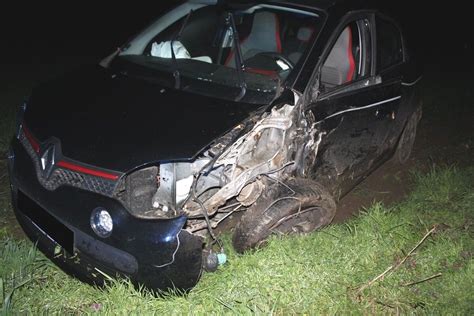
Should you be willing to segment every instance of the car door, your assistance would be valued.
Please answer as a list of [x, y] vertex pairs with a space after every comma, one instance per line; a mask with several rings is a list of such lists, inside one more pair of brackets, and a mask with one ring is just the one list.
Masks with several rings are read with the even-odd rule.
[[388, 127], [387, 136], [383, 150], [391, 149], [396, 145], [398, 138], [404, 127], [408, 114], [412, 112], [409, 108], [411, 107], [410, 100], [413, 90], [404, 88], [403, 80], [405, 61], [406, 61], [404, 43], [401, 32], [397, 24], [391, 19], [380, 14], [375, 15], [376, 29], [376, 71], [379, 77], [384, 84], [396, 87], [398, 95], [400, 95], [400, 99], [397, 103], [393, 103], [391, 107], [386, 107], [384, 115], [388, 115], [392, 120]]
[[359, 14], [337, 27], [331, 42], [323, 55], [321, 66], [318, 67], [315, 85], [317, 85], [317, 97], [313, 97], [307, 108], [308, 114], [313, 115], [318, 136], [320, 141], [315, 164], [312, 170], [312, 176], [332, 191], [336, 198], [344, 194], [382, 160], [384, 152], [388, 149], [387, 138], [401, 98], [400, 83], [390, 77], [382, 77], [376, 70], [376, 39], [374, 14]]

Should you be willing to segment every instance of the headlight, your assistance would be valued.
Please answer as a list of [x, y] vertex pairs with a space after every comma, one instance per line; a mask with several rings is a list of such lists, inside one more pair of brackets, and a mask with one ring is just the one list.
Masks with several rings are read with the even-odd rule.
[[93, 210], [90, 219], [90, 224], [93, 230], [99, 237], [104, 238], [108, 237], [111, 235], [113, 228], [113, 221], [111, 216], [108, 211], [102, 208], [97, 208]]

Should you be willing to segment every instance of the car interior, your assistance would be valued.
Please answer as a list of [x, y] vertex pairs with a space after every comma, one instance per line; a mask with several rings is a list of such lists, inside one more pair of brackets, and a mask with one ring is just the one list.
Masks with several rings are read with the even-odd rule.
[[321, 81], [322, 87], [326, 90], [330, 90], [338, 86], [349, 83], [363, 77], [369, 73], [370, 65], [370, 49], [368, 25], [368, 21], [363, 20], [350, 23], [342, 30], [329, 53], [321, 69]]
[[[270, 76], [286, 74], [291, 70], [305, 52], [316, 32], [314, 16], [287, 11], [262, 8], [250, 13], [243, 12], [233, 14], [239, 39], [243, 60], [246, 67], [246, 71]], [[216, 12], [215, 8], [207, 7], [193, 12], [181, 34], [179, 41], [189, 53], [190, 58], [209, 61], [214, 64], [235, 68], [236, 64], [235, 57], [235, 48], [231, 40], [226, 42], [226, 33], [232, 32], [225, 25], [223, 18]], [[152, 46], [173, 39], [182, 27], [184, 17], [170, 26], [151, 40], [144, 51], [145, 55], [152, 56]], [[206, 56], [205, 60], [201, 56]]]
[[350, 26], [347, 26], [342, 32], [335, 43], [322, 68], [321, 75], [321, 80], [326, 87], [331, 87], [343, 84], [353, 80], [355, 69], [355, 61], [352, 46], [352, 32]]

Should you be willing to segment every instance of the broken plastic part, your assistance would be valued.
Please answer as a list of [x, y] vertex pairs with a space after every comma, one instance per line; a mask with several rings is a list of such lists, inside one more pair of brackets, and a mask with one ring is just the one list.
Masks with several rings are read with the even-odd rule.
[[215, 272], [217, 269], [219, 264], [219, 260], [217, 254], [211, 251], [207, 252], [204, 252], [203, 255], [203, 268], [208, 272]]
[[187, 177], [176, 181], [176, 203], [178, 204], [186, 199], [189, 194], [191, 188], [193, 183], [194, 178], [192, 174]]
[[227, 257], [225, 253], [219, 253], [217, 254], [218, 264], [221, 265], [222, 265], [226, 263], [227, 261]]
[[[162, 163], [155, 172], [159, 175], [159, 184], [150, 204], [159, 208], [148, 216], [168, 217], [184, 213], [188, 219], [185, 231], [205, 237], [209, 236], [220, 244], [212, 230], [235, 212], [244, 210], [255, 203], [265, 189], [261, 177], [269, 178], [277, 182], [282, 182], [289, 177], [302, 174], [307, 171], [308, 163], [315, 159], [323, 134], [319, 132], [312, 116], [308, 116], [301, 108], [301, 96], [295, 93], [294, 104], [282, 104], [247, 120], [217, 140], [193, 162]], [[165, 206], [172, 211], [167, 213]], [[232, 198], [235, 203], [228, 204]]]
[[[193, 233], [205, 234], [205, 230], [213, 229], [233, 213], [239, 210], [243, 210], [255, 203], [262, 193], [265, 185], [260, 180], [262, 176], [269, 177], [274, 181], [281, 182], [292, 175], [304, 173], [307, 167], [306, 160], [314, 160], [323, 134], [318, 133], [312, 116], [307, 116], [301, 109], [301, 96], [295, 93], [294, 98], [294, 104], [285, 104], [273, 107], [270, 112], [263, 113], [258, 119], [254, 117], [251, 129], [226, 146], [220, 146], [220, 139], [204, 154], [213, 157], [202, 170], [198, 172], [201, 176], [197, 178], [198, 183], [207, 178], [214, 178], [219, 179], [219, 185], [208, 191], [207, 196], [199, 196], [199, 203], [192, 199], [185, 202], [182, 207], [184, 212], [188, 217], [188, 223], [186, 230]], [[236, 198], [237, 203], [226, 205], [231, 198]]]
[[203, 268], [208, 272], [214, 272], [217, 270], [218, 266], [223, 265], [227, 262], [227, 258], [226, 254], [222, 252], [218, 253], [215, 252], [211, 250], [205, 250], [203, 253]]

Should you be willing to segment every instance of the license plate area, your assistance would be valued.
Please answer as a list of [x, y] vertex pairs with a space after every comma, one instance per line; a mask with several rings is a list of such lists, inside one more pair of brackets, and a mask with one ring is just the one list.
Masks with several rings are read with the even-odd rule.
[[40, 229], [55, 242], [64, 248], [69, 254], [73, 255], [74, 241], [74, 233], [68, 228], [27, 196], [19, 190], [18, 193], [18, 209], [32, 221]]

